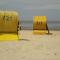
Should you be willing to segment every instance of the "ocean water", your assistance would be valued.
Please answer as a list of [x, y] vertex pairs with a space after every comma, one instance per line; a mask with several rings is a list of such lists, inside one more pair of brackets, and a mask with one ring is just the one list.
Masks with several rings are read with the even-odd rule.
[[[20, 24], [21, 22], [20, 26], [21, 24], [21, 29], [24, 30], [32, 30], [33, 28], [33, 21], [21, 21]], [[60, 22], [58, 21], [48, 21], [47, 24], [49, 29], [52, 30], [60, 30]]]

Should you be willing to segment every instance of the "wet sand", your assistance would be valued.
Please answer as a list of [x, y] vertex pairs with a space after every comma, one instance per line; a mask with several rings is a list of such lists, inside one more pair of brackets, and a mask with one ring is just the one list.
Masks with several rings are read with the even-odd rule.
[[0, 60], [60, 60], [60, 31], [49, 31], [53, 34], [47, 35], [35, 35], [34, 36], [33, 31], [29, 30], [22, 30], [20, 33], [19, 31], [20, 39], [21, 37], [20, 41], [16, 42], [17, 41], [13, 42], [15, 41], [11, 42], [0, 42]]

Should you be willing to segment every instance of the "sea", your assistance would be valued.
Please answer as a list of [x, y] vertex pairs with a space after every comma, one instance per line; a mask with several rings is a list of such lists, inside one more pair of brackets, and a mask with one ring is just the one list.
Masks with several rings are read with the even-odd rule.
[[[20, 25], [22, 30], [33, 30], [33, 21], [20, 21]], [[51, 30], [60, 30], [60, 21], [47, 21], [48, 28]]]

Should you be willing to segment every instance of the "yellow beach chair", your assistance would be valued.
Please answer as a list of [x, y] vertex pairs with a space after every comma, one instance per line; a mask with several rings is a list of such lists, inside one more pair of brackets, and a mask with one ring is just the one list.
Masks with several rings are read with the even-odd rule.
[[49, 35], [49, 31], [46, 20], [46, 16], [34, 16], [33, 19], [33, 33], [36, 34], [44, 34], [48, 33]]
[[18, 13], [14, 11], [0, 11], [0, 41], [18, 41], [19, 37], [18, 39], [19, 36], [18, 33], [18, 29], [19, 23], [18, 25], [19, 22]]

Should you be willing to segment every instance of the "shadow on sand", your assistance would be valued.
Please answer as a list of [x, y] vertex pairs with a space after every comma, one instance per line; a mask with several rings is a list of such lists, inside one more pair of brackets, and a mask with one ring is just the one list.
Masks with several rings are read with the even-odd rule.
[[18, 39], [21, 41], [30, 41], [27, 39]]

